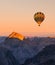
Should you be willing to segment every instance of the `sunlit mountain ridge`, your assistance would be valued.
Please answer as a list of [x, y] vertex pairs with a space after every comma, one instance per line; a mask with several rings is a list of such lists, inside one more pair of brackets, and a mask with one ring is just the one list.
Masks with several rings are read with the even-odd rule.
[[14, 32], [13, 32], [7, 37], [12, 38], [16, 38], [20, 40], [23, 40], [25, 38], [22, 34]]

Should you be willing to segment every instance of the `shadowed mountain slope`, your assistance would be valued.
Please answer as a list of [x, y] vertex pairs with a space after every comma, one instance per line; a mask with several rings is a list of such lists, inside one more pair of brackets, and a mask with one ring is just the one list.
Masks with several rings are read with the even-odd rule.
[[43, 63], [39, 64], [40, 65], [55, 65], [55, 60], [51, 59]]
[[42, 49], [44, 50], [41, 51], [35, 56], [34, 57], [27, 60], [26, 61], [23, 65], [33, 65], [31, 64], [38, 65], [54, 65], [55, 63], [55, 44], [51, 45], [49, 45]]
[[19, 64], [13, 55], [12, 52], [7, 49], [7, 48], [0, 46], [0, 65], [19, 65]]

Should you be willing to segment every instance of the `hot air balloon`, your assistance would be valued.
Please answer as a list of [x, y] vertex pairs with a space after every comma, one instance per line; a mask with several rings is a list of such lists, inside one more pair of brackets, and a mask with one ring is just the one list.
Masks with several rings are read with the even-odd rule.
[[45, 17], [44, 13], [40, 12], [38, 12], [34, 14], [34, 19], [38, 24], [39, 27], [40, 25], [43, 21], [45, 18]]

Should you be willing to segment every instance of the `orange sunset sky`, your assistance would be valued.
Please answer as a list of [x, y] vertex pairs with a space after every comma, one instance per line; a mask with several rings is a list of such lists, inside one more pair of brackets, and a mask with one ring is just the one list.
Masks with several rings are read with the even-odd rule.
[[[47, 36], [51, 35], [52, 36], [53, 35], [54, 37], [55, 33], [55, 0], [0, 0], [0, 36], [6, 36], [10, 34], [10, 33], [14, 31], [15, 32], [23, 34], [25, 36]], [[44, 13], [45, 15], [45, 19], [39, 28], [38, 24], [34, 21], [33, 17], [36, 12], [37, 12], [40, 11]]]

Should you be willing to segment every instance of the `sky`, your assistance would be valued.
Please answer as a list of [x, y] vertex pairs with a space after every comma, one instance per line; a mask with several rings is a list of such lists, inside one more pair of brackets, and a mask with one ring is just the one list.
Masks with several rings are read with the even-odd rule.
[[[15, 32], [20, 33], [25, 36], [46, 36], [53, 35], [54, 37], [55, 33], [55, 0], [0, 0], [0, 36], [6, 36], [7, 34], [7, 37], [10, 33]], [[45, 15], [45, 20], [42, 22], [40, 28], [38, 25], [34, 20], [33, 17], [36, 12], [40, 12], [39, 11], [43, 12]]]

